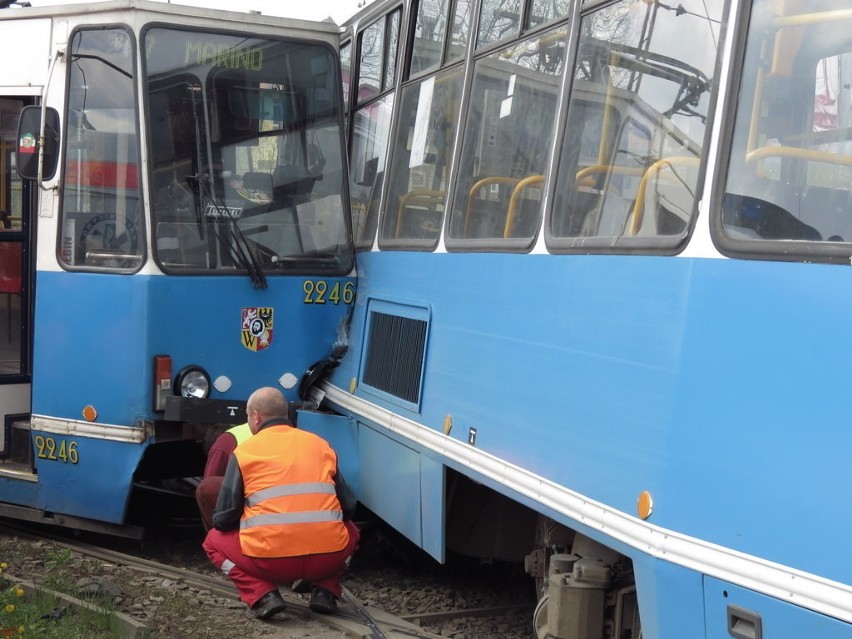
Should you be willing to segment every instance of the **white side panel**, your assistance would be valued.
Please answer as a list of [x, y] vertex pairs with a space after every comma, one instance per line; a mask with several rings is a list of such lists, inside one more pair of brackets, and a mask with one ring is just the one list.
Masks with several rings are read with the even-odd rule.
[[[0, 22], [0, 59], [5, 61], [0, 68], [0, 88], [8, 95], [17, 92], [8, 90], [12, 88], [42, 87], [46, 81], [49, 65], [51, 22], [49, 18], [26, 20], [12, 20]], [[31, 94], [31, 91], [18, 91], [17, 93]]]

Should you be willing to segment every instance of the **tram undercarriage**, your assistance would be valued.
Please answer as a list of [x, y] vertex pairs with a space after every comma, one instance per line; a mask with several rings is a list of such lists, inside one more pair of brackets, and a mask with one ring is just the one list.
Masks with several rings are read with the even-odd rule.
[[525, 572], [533, 577], [538, 601], [533, 618], [536, 639], [639, 639], [642, 635], [632, 562], [629, 558], [498, 493], [450, 470], [448, 480], [447, 547], [455, 552], [505, 561], [523, 561]]

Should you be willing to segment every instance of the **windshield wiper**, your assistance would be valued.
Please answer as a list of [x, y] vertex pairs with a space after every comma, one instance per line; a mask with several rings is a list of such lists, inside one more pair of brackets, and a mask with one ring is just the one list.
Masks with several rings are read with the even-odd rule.
[[[209, 174], [199, 174], [192, 177], [195, 184], [200, 187], [199, 191], [204, 193], [212, 206], [215, 210], [217, 219], [227, 220], [230, 230], [230, 236], [228, 245], [232, 258], [243, 268], [247, 271], [254, 287], [261, 289], [267, 288], [267, 281], [259, 259], [250, 246], [244, 234], [237, 224], [237, 220], [233, 217], [227, 207], [217, 201], [210, 183]], [[199, 202], [198, 209], [201, 214], [206, 214], [202, 209], [201, 198], [197, 198]], [[213, 234], [219, 239], [218, 234], [214, 229]], [[211, 230], [215, 225], [207, 225]]]
[[239, 227], [236, 220], [228, 215], [233, 241], [232, 246], [242, 259], [244, 268], [248, 271], [254, 288], [264, 289], [267, 288], [267, 281], [259, 259], [248, 242], [243, 231]]
[[272, 257], [272, 262], [277, 263], [298, 263], [327, 264], [337, 267], [340, 263], [340, 257], [331, 253], [313, 253], [311, 254], [281, 255], [276, 255]]

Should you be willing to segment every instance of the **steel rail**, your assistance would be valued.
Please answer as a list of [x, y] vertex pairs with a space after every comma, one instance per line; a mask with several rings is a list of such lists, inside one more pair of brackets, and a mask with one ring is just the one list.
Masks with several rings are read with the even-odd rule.
[[[409, 621], [386, 612], [364, 606], [351, 591], [343, 587], [342, 605], [334, 615], [323, 615], [312, 612], [307, 602], [296, 594], [281, 593], [287, 605], [287, 611], [305, 618], [312, 618], [344, 632], [349, 636], [359, 639], [369, 637], [373, 639], [446, 639], [434, 634]], [[238, 597], [233, 585], [221, 575], [206, 575], [117, 551], [74, 540], [6, 521], [0, 521], [0, 528], [31, 540], [50, 540], [84, 556], [141, 572], [164, 577], [185, 585], [210, 591], [212, 595], [237, 601]]]

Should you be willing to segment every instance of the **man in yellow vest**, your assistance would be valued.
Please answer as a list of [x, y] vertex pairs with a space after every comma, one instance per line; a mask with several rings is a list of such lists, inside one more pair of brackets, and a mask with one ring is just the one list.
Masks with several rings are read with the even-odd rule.
[[212, 528], [212, 517], [223, 481], [228, 462], [236, 446], [252, 435], [248, 422], [233, 427], [221, 433], [216, 439], [208, 452], [202, 480], [196, 488], [195, 495], [204, 528], [208, 531]]
[[360, 532], [351, 520], [356, 502], [338, 469], [336, 453], [323, 438], [294, 427], [288, 418], [288, 402], [278, 389], [267, 387], [255, 391], [247, 401], [248, 423], [253, 435], [235, 448], [227, 468], [213, 517], [213, 527], [202, 545], [215, 567], [228, 576], [237, 588], [250, 618], [268, 618], [286, 609], [276, 584], [302, 579], [313, 584], [310, 609], [325, 614], [334, 613], [341, 591], [340, 580], [357, 545]]

